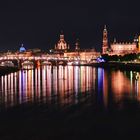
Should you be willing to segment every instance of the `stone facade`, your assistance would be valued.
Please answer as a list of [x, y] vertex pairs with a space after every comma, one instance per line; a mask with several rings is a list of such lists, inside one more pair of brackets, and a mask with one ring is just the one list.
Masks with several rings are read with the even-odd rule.
[[64, 34], [61, 33], [60, 38], [58, 42], [55, 46], [55, 50], [58, 51], [67, 51], [69, 48], [69, 46], [66, 42], [64, 38]]
[[136, 53], [137, 51], [137, 47], [136, 43], [114, 43], [112, 44], [111, 45], [111, 53], [114, 54], [118, 54], [116, 55], [123, 54]]

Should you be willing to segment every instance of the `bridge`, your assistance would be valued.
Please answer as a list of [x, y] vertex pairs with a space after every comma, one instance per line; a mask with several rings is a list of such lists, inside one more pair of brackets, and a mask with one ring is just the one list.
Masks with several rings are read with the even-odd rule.
[[23, 57], [19, 56], [14, 56], [14, 55], [12, 56], [1, 56], [0, 59], [0, 65], [5, 66], [16, 66], [20, 68], [22, 68], [23, 65], [34, 65], [32, 66], [37, 67], [39, 65], [57, 65], [55, 66], [60, 65], [67, 65], [68, 62], [75, 61], [68, 58], [63, 57], [57, 58], [59, 57], [42, 56], [21, 56]]
[[62, 56], [60, 57], [59, 55], [59, 57], [55, 55], [46, 55], [34, 56], [36, 55], [32, 56], [27, 56], [23, 54], [22, 55], [16, 54], [9, 54], [11, 55], [0, 56], [0, 65], [5, 66], [15, 66], [19, 68], [22, 68], [24, 66], [32, 65], [30, 66], [35, 67], [42, 65], [54, 65], [52, 66], [64, 65], [64, 66], [69, 64], [72, 65], [80, 65], [89, 64], [93, 62], [93, 61], [96, 62], [96, 60], [97, 56], [95, 55], [94, 54], [94, 59], [89, 59], [91, 60], [87, 59], [86, 60], [84, 56], [84, 60], [80, 60], [83, 59], [78, 56], [76, 57], [66, 57]]

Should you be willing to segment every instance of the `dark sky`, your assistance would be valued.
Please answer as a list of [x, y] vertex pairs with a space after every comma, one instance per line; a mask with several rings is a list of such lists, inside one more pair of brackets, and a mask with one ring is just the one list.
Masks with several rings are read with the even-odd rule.
[[59, 34], [61, 30], [63, 30], [67, 42], [73, 47], [75, 42], [76, 38], [79, 38], [81, 47], [85, 48], [89, 48], [94, 47], [100, 50], [102, 42], [102, 31], [105, 24], [107, 25], [109, 35], [109, 39], [111, 42], [115, 36], [118, 41], [132, 41], [135, 34], [140, 34], [140, 4], [135, 0], [131, 1], [125, 0], [89, 0], [82, 1], [82, 0], [37, 0], [30, 0], [26, 1], [14, 0], [5, 0], [0, 2], [0, 46], [1, 50], [8, 50], [17, 49], [21, 43], [24, 43], [26, 48], [36, 48], [36, 47], [47, 50], [54, 47], [55, 42], [59, 39]]

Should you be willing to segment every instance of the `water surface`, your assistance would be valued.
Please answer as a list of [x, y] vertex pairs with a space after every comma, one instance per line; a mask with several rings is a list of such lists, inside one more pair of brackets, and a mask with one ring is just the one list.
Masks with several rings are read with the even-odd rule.
[[27, 70], [21, 70], [18, 72], [12, 73], [8, 75], [2, 76], [0, 78], [0, 109], [3, 109], [19, 105], [26, 104], [31, 103], [29, 104], [40, 103], [55, 104], [60, 106], [77, 104], [82, 101], [86, 100], [87, 97], [92, 98], [92, 102], [95, 102], [96, 105], [101, 105], [106, 109], [110, 107], [115, 104], [117, 104], [117, 108], [123, 107], [123, 101], [126, 99], [135, 100], [139, 102], [140, 98], [140, 88], [139, 90], [140, 83], [139, 72], [131, 71], [110, 70], [106, 70], [102, 68], [97, 68], [86, 66], [61, 66], [57, 67], [47, 66], [42, 66], [44, 67], [39, 67], [35, 69]]

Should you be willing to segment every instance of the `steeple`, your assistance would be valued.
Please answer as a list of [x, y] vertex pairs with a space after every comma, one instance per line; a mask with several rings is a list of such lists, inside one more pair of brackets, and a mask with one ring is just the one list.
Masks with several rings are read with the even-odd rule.
[[77, 38], [75, 45], [75, 50], [77, 50], [75, 51], [80, 50], [79, 38], [78, 40]]
[[107, 29], [105, 24], [103, 32], [103, 38], [102, 51], [103, 54], [106, 54], [108, 50], [108, 34]]
[[107, 28], [105, 24], [104, 27], [104, 31], [107, 31]]
[[61, 30], [60, 39], [62, 42], [64, 39], [64, 35], [63, 30]]

